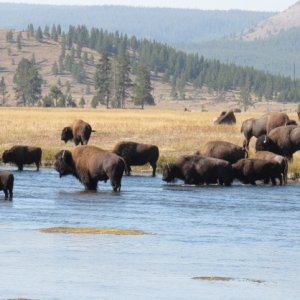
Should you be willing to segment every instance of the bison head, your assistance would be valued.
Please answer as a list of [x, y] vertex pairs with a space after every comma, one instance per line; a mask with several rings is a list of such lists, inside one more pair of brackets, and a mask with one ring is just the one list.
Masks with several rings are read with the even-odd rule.
[[66, 143], [68, 141], [73, 139], [73, 135], [72, 128], [70, 127], [66, 127], [64, 128], [63, 129], [61, 135], [61, 140], [62, 140]]
[[263, 135], [259, 137], [258, 136], [255, 147], [256, 151], [269, 151], [277, 154], [281, 154], [281, 152], [278, 146], [266, 135]]
[[162, 178], [163, 181], [169, 182], [174, 181], [175, 177], [175, 165], [171, 164], [167, 164], [163, 169]]
[[56, 159], [54, 166], [56, 171], [59, 173], [60, 177], [65, 176], [70, 174], [74, 175], [75, 173], [75, 167], [71, 152], [67, 150], [62, 150], [55, 155], [55, 159]]
[[13, 158], [13, 153], [9, 150], [5, 150], [2, 155], [2, 159], [3, 163], [7, 163], [12, 162]]

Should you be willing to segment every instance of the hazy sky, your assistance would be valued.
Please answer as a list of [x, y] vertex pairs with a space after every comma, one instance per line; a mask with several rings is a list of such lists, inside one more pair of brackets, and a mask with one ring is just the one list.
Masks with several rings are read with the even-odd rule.
[[0, 0], [0, 3], [24, 3], [45, 4], [84, 5], [126, 5], [135, 6], [168, 7], [187, 8], [210, 9], [217, 9], [221, 10], [236, 9], [246, 10], [265, 11], [282, 11], [286, 9], [290, 6], [297, 2], [297, 0], [225, 0], [122, 0], [69, 0], [71, 1], [63, 0]]

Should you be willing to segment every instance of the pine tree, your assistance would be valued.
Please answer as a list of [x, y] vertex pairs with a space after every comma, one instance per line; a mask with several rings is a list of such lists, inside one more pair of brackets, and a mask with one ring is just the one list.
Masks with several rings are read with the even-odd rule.
[[13, 41], [13, 34], [12, 30], [9, 30], [6, 34], [6, 40], [8, 43], [12, 43]]
[[58, 41], [58, 36], [57, 29], [55, 25], [53, 25], [51, 29], [51, 39], [55, 40], [53, 41]]
[[41, 27], [39, 26], [36, 32], [36, 39], [38, 42], [42, 42], [43, 38], [43, 33]]
[[17, 47], [18, 51], [21, 51], [22, 47], [22, 42], [21, 37], [22, 39], [22, 35], [20, 32], [17, 37]]
[[134, 104], [136, 105], [140, 105], [143, 110], [145, 104], [151, 105], [155, 105], [154, 99], [151, 93], [152, 89], [151, 85], [150, 72], [144, 65], [140, 65], [139, 68], [134, 84], [133, 96]]
[[19, 63], [15, 74], [13, 80], [15, 87], [16, 96], [18, 100], [18, 102], [25, 106], [28, 105], [32, 106], [35, 105], [41, 96], [42, 79], [37, 69], [35, 64], [27, 59], [23, 58]]
[[59, 70], [57, 62], [55, 61], [52, 67], [52, 73], [55, 77], [56, 76], [59, 74]]
[[0, 93], [2, 97], [2, 105], [6, 104], [5, 103], [5, 97], [7, 93], [6, 85], [4, 77], [2, 76], [0, 83]]
[[110, 62], [108, 55], [104, 53], [101, 58], [99, 64], [97, 64], [96, 69], [94, 81], [95, 87], [95, 89], [97, 93], [97, 97], [100, 101], [102, 103], [106, 104], [107, 109], [109, 107], [110, 97], [111, 92], [110, 89], [111, 80], [110, 79], [110, 73], [111, 69]]
[[48, 38], [50, 37], [50, 33], [49, 30], [50, 30], [48, 25], [45, 25], [44, 31], [44, 35]]
[[84, 97], [82, 96], [79, 103], [79, 105], [82, 109], [84, 107], [86, 103]]
[[49, 95], [51, 98], [52, 99], [54, 99], [54, 103], [56, 107], [58, 103], [58, 101], [62, 96], [63, 94], [61, 90], [58, 86], [54, 85], [55, 86], [51, 86], [50, 90]]

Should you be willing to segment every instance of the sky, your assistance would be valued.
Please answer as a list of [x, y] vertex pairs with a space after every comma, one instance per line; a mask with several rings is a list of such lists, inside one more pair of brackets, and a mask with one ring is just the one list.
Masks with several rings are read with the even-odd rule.
[[298, 1], [296, 0], [226, 0], [162, 0], [94, 0], [21, 0], [0, 0], [0, 3], [30, 3], [35, 4], [78, 5], [126, 5], [133, 6], [156, 7], [165, 7], [188, 8], [192, 8], [212, 10], [218, 9], [219, 10], [224, 10], [235, 9], [257, 11], [270, 11], [275, 12], [283, 11]]

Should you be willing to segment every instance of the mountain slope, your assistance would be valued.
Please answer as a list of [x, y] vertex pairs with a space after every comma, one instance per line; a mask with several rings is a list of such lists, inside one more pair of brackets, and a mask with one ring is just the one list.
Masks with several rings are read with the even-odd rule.
[[27, 29], [27, 25], [31, 23], [36, 27], [40, 25], [43, 29], [45, 25], [60, 24], [63, 30], [67, 30], [70, 25], [84, 25], [89, 28], [93, 27], [102, 28], [112, 32], [117, 31], [142, 38], [154, 39], [158, 41], [175, 45], [176, 43], [189, 42], [197, 42], [220, 38], [224, 36], [236, 35], [254, 26], [259, 22], [273, 15], [273, 13], [263, 12], [256, 12], [232, 10], [228, 11], [209, 11], [186, 9], [156, 8], [144, 8], [120, 6], [68, 6], [46, 5], [10, 4], [0, 4], [1, 17], [0, 20], [0, 28], [12, 28], [22, 30]]
[[299, 1], [293, 5], [286, 10], [267, 19], [260, 22], [251, 30], [246, 34], [242, 36], [242, 40], [251, 41], [259, 39], [264, 39], [269, 37], [273, 35], [276, 35], [283, 31], [296, 27], [300, 27], [300, 1]]

